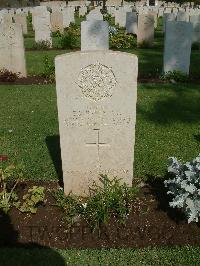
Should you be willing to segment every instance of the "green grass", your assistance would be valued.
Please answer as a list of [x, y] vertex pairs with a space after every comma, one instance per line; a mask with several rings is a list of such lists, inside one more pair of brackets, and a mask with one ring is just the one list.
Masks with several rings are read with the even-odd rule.
[[[135, 167], [134, 176], [145, 178], [149, 175], [157, 176], [164, 175], [166, 170], [167, 158], [170, 156], [176, 156], [184, 161], [193, 159], [200, 152], [199, 148], [200, 128], [200, 85], [146, 84], [139, 84], [138, 89], [137, 119], [136, 132], [135, 161]], [[8, 154], [12, 161], [25, 164], [27, 178], [49, 180], [56, 180], [58, 179], [49, 150], [53, 153], [54, 157], [58, 158], [58, 125], [56, 99], [56, 94], [54, 85], [32, 86], [23, 86], [0, 86], [0, 97], [1, 101], [0, 110], [0, 154]]]
[[[123, 49], [119, 50], [122, 51], [132, 53], [137, 55], [139, 59], [139, 76], [142, 77], [157, 77], [162, 73], [163, 57], [163, 51], [159, 49], [134, 49], [136, 50], [130, 49]], [[54, 59], [56, 55], [67, 53], [65, 52], [70, 52], [70, 50], [58, 50], [54, 51], [27, 51], [26, 53], [26, 57], [28, 73], [30, 75], [37, 75], [42, 73], [43, 71], [43, 57], [47, 54], [50, 58]], [[199, 78], [200, 76], [200, 63], [199, 65], [200, 59], [200, 51], [193, 51], [191, 56], [191, 60], [190, 71], [191, 75]]]
[[115, 265], [124, 266], [138, 266], [142, 265], [149, 266], [183, 266], [200, 265], [200, 247], [177, 247], [175, 248], [168, 248], [124, 249], [87, 249], [83, 250], [71, 249], [67, 250], [49, 249], [21, 249], [11, 248], [13, 249], [6, 248], [0, 249], [1, 265], [6, 266], [35, 266], [33, 265], [42, 266], [60, 266], [65, 265], [78, 266], [89, 265], [93, 266], [102, 265], [117, 266]]
[[63, 54], [70, 51], [61, 50], [57, 50], [55, 51], [30, 51], [26, 52], [26, 60], [28, 75], [32, 76], [35, 75], [41, 75], [44, 71], [44, 57], [47, 56], [51, 59], [53, 59], [58, 55]]

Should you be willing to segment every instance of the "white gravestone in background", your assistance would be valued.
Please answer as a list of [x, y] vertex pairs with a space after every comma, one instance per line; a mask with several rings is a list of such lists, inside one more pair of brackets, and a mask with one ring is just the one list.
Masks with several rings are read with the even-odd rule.
[[6, 69], [14, 73], [19, 73], [20, 77], [26, 77], [26, 64], [25, 60], [24, 43], [21, 25], [12, 23], [8, 24], [0, 24], [0, 69]]
[[63, 33], [64, 29], [63, 22], [63, 13], [58, 11], [54, 11], [56, 12], [52, 12], [50, 16], [51, 24], [51, 28], [52, 32], [60, 31], [58, 32]]
[[27, 34], [28, 30], [27, 32], [27, 22], [26, 15], [24, 14], [16, 14], [15, 16], [14, 14], [14, 19], [15, 23], [20, 24], [22, 27], [23, 34]]
[[112, 178], [118, 176], [124, 182], [131, 186], [133, 177], [134, 146], [135, 138], [136, 109], [137, 89], [138, 59], [132, 54], [109, 51], [95, 51], [93, 52], [82, 52], [70, 53], [55, 57], [57, 99], [60, 137], [63, 175], [65, 193], [73, 192], [79, 195], [84, 195], [88, 193], [88, 188], [93, 182], [98, 180], [100, 174], [106, 174]]
[[75, 21], [74, 16], [74, 12], [72, 8], [64, 8], [62, 12], [63, 18], [63, 27], [66, 28], [70, 26], [70, 23], [74, 23]]
[[116, 10], [115, 15], [115, 25], [117, 25], [118, 23], [119, 27], [125, 27], [126, 25], [126, 16], [127, 12], [122, 10]]
[[35, 23], [34, 21], [35, 27], [35, 41], [38, 42], [44, 41], [49, 43], [50, 46], [52, 46], [51, 28], [50, 15], [50, 14], [47, 10], [46, 12], [42, 12], [44, 13], [36, 16], [35, 17]]
[[176, 19], [176, 14], [172, 13], [165, 13], [163, 16], [163, 32], [165, 32], [166, 28], [166, 23], [169, 21], [175, 21]]
[[194, 15], [190, 17], [190, 22], [192, 23], [193, 29], [193, 33], [192, 42], [194, 43], [198, 43], [196, 42], [200, 43], [200, 15]]
[[152, 44], [154, 40], [154, 16], [149, 14], [145, 15], [139, 15], [138, 18], [138, 26], [137, 39], [137, 43], [139, 44], [145, 41], [145, 42], [149, 42], [147, 43]]
[[86, 7], [83, 6], [79, 8], [79, 18], [81, 16], [85, 16], [85, 15], [87, 12], [87, 7], [85, 6]]
[[182, 21], [189, 22], [189, 14], [187, 12], [181, 11], [177, 13], [177, 21]]
[[94, 20], [102, 20], [103, 22], [103, 16], [100, 11], [99, 9], [95, 9], [91, 11], [90, 11], [88, 15], [86, 17], [87, 21]]
[[81, 24], [81, 51], [98, 50], [108, 50], [109, 48], [109, 27], [108, 22], [104, 21], [93, 20], [89, 21], [83, 21]]
[[192, 24], [188, 22], [167, 22], [166, 27], [165, 39], [164, 52], [164, 65], [163, 69], [165, 73], [171, 71], [180, 71], [187, 74], [189, 73], [190, 59], [191, 50], [192, 36]]
[[127, 12], [126, 15], [126, 32], [128, 33], [137, 34], [137, 13], [135, 12]]

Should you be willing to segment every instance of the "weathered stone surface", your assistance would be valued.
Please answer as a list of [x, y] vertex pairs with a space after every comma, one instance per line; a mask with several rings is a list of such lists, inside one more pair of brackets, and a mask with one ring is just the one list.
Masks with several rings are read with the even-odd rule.
[[71, 191], [76, 194], [83, 195], [88, 192], [88, 188], [93, 182], [98, 180], [100, 174], [106, 174], [110, 177], [118, 176], [129, 185], [132, 185], [133, 171], [135, 132], [136, 112], [137, 86], [138, 61], [137, 57], [130, 54], [110, 51], [106, 52], [96, 51], [94, 52], [81, 52], [71, 53], [56, 57], [55, 61], [56, 71], [56, 85], [60, 136], [62, 163], [65, 194], [67, 194]]
[[191, 50], [192, 34], [192, 24], [188, 22], [173, 22], [169, 21], [171, 22], [167, 22], [166, 27], [165, 43], [164, 52], [164, 72], [175, 71], [180, 71], [184, 73], [189, 73], [190, 59]]
[[20, 25], [12, 23], [8, 24], [0, 24], [0, 69], [6, 69], [14, 73], [20, 73], [20, 77], [26, 77], [26, 66], [24, 48], [24, 43], [21, 25]]
[[108, 50], [109, 48], [109, 35], [108, 22], [104, 21], [92, 20], [88, 21], [83, 21], [81, 24], [81, 51], [98, 50]]
[[149, 42], [147, 43], [152, 44], [154, 40], [154, 16], [149, 14], [145, 15], [139, 15], [138, 18], [138, 28], [137, 39], [137, 43], [139, 44], [145, 41], [145, 42]]

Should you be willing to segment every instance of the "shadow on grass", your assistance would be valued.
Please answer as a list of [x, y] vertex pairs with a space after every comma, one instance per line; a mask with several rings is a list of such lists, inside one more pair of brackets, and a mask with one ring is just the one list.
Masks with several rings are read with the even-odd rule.
[[194, 135], [194, 139], [199, 142], [200, 142], [200, 134], [196, 134], [198, 135]]
[[166, 175], [164, 179], [159, 178], [159, 179], [149, 175], [147, 180], [147, 184], [148, 184], [150, 188], [150, 192], [156, 199], [158, 203], [157, 210], [160, 211], [165, 211], [163, 212], [167, 213], [168, 217], [174, 221], [178, 224], [182, 222], [185, 222], [186, 218], [183, 212], [182, 213], [180, 209], [170, 207], [168, 203], [172, 200], [171, 199], [169, 195], [167, 195], [167, 190], [164, 185], [164, 180], [168, 178]]
[[0, 209], [0, 253], [1, 261], [0, 265], [8, 266], [17, 265], [39, 265], [37, 266], [44, 265], [57, 265], [64, 266], [65, 262], [61, 255], [53, 249], [38, 244], [33, 242], [23, 243], [19, 242], [20, 237], [18, 233], [12, 224], [9, 215], [4, 212]]
[[59, 185], [62, 187], [64, 187], [63, 181], [62, 164], [61, 156], [60, 141], [60, 137], [57, 135], [53, 136], [50, 136], [46, 137], [46, 144], [48, 148], [49, 152], [53, 162], [57, 175], [59, 179]]
[[[193, 95], [190, 91], [190, 88], [185, 86], [184, 84], [182, 89], [181, 87], [182, 85], [178, 84], [176, 85], [169, 85], [169, 91], [174, 93], [166, 95], [164, 93], [156, 101], [151, 104], [153, 104], [152, 108], [148, 110], [145, 108], [138, 105], [137, 110], [145, 119], [160, 124], [168, 124], [176, 122], [181, 122], [189, 124], [189, 123], [200, 122], [200, 89], [198, 94]], [[154, 87], [148, 86], [143, 85], [145, 89], [154, 89]], [[166, 85], [166, 92], [168, 92], [168, 89]]]

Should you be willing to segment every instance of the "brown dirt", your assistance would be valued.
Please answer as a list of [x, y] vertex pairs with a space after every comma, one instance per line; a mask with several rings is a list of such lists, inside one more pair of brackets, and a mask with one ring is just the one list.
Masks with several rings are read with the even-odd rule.
[[[46, 202], [44, 206], [39, 206], [38, 210], [36, 214], [24, 214], [13, 208], [8, 215], [0, 213], [0, 246], [29, 246], [36, 245], [60, 248], [70, 248], [74, 247], [79, 248], [116, 247], [114, 248], [125, 247], [169, 246], [180, 245], [200, 245], [200, 229], [198, 223], [187, 224], [187, 220], [181, 212], [177, 210], [168, 207], [169, 200], [166, 195], [166, 191], [163, 187], [162, 183], [150, 183], [143, 187], [134, 204], [132, 213], [128, 217], [125, 226], [121, 225], [113, 218], [108, 225], [102, 225], [100, 230], [92, 233], [87, 224], [83, 222], [77, 223], [69, 229], [64, 216], [62, 210], [55, 206], [55, 201], [48, 189], [58, 188], [58, 183], [48, 183], [40, 182], [39, 184], [45, 186], [46, 190]], [[18, 193], [22, 195], [26, 189], [34, 184], [38, 185], [38, 183], [29, 182], [27, 183], [21, 183], [18, 187]]]
[[26, 78], [19, 78], [12, 82], [8, 82], [2, 81], [0, 79], [0, 85], [32, 85], [36, 84], [38, 85], [49, 84], [49, 83], [48, 79], [45, 78], [41, 76], [29, 76]]

